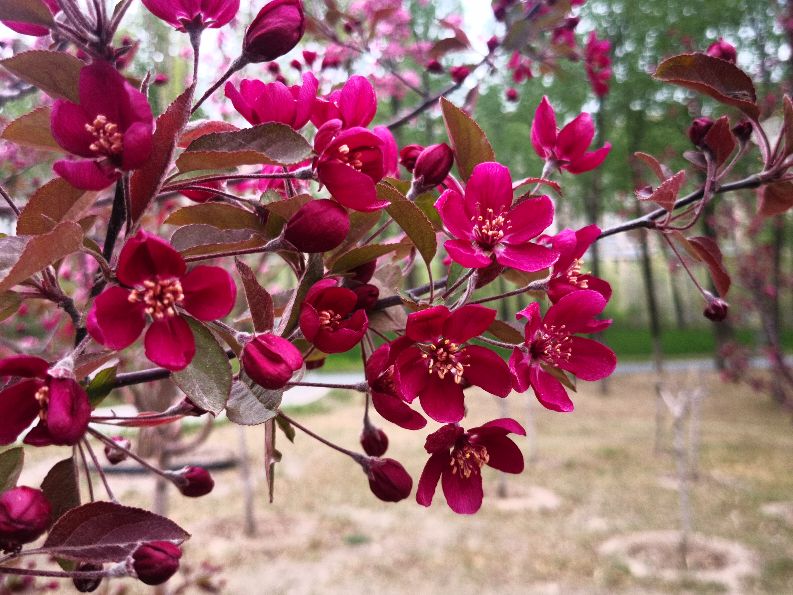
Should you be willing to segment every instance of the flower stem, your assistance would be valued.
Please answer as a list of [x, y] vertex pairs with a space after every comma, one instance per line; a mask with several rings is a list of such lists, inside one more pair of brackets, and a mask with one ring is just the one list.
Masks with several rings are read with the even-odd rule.
[[282, 418], [293, 426], [299, 429], [316, 440], [337, 451], [350, 457], [360, 464], [367, 458], [362, 455], [344, 448], [331, 442], [315, 433], [282, 412], [278, 412]]
[[224, 83], [235, 73], [248, 64], [248, 60], [240, 56], [231, 64], [227, 70], [204, 94], [196, 103], [191, 110], [191, 114], [196, 112], [199, 107]]

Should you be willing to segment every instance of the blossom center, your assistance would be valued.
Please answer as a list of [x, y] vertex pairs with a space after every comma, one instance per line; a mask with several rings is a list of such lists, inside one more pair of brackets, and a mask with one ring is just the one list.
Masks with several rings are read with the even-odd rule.
[[478, 473], [482, 466], [488, 463], [490, 456], [485, 446], [475, 444], [467, 443], [462, 446], [453, 450], [450, 462], [452, 473], [467, 479], [474, 473]]
[[464, 364], [460, 362], [460, 354], [461, 346], [447, 339], [441, 339], [435, 343], [422, 348], [422, 358], [428, 361], [428, 374], [437, 374], [439, 378], [443, 380], [447, 374], [451, 374], [455, 383], [461, 384], [464, 372]]
[[341, 324], [342, 320], [342, 316], [339, 314], [331, 310], [321, 310], [319, 314], [320, 325], [327, 328], [328, 330], [333, 331], [337, 330]]
[[474, 223], [474, 235], [478, 243], [484, 247], [491, 248], [500, 242], [511, 225], [507, 224], [504, 216], [500, 214], [496, 215], [492, 208], [488, 208], [485, 215], [479, 215], [473, 219]]
[[338, 157], [342, 162], [356, 170], [361, 171], [363, 167], [362, 155], [362, 151], [352, 151], [348, 145], [344, 144], [338, 148]]
[[145, 312], [155, 319], [160, 320], [166, 317], [176, 316], [176, 306], [181, 306], [184, 301], [184, 294], [182, 286], [178, 279], [169, 279], [165, 280], [147, 280], [143, 282], [143, 287], [131, 291], [128, 298], [130, 303], [143, 303], [145, 307]]
[[49, 401], [49, 395], [50, 391], [47, 386], [43, 386], [38, 389], [34, 396], [35, 399], [38, 403], [40, 409], [39, 416], [42, 421], [46, 421]]
[[94, 136], [94, 142], [88, 147], [94, 152], [100, 155], [111, 157], [120, 154], [123, 149], [123, 134], [118, 128], [117, 124], [108, 120], [105, 115], [100, 114], [94, 119], [93, 123], [85, 124], [85, 129]]
[[582, 260], [577, 258], [573, 263], [568, 270], [567, 273], [568, 282], [573, 285], [582, 289], [588, 289], [588, 280], [580, 278], [585, 274], [581, 272]]
[[557, 327], [556, 325], [545, 325], [537, 332], [532, 348], [533, 355], [537, 358], [545, 361], [554, 365], [559, 363], [568, 361], [572, 354], [572, 338], [570, 332], [566, 329], [566, 325], [562, 324]]

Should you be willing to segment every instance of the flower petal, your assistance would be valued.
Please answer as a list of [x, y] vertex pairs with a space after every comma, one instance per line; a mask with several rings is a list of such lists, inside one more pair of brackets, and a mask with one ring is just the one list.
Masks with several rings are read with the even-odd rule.
[[510, 210], [506, 218], [508, 230], [502, 241], [511, 244], [519, 244], [535, 238], [553, 223], [554, 215], [554, 206], [550, 198], [546, 196], [528, 199]]
[[388, 206], [390, 202], [377, 199], [375, 185], [370, 177], [336, 160], [331, 160], [320, 163], [317, 170], [320, 181], [326, 186], [332, 197], [345, 207], [362, 212], [373, 212]]
[[443, 380], [436, 373], [427, 373], [428, 379], [419, 396], [420, 403], [424, 412], [437, 422], [451, 423], [458, 422], [463, 418], [465, 413], [463, 388], [457, 383], [449, 373]]
[[531, 141], [535, 151], [541, 158], [546, 159], [552, 154], [555, 148], [557, 139], [557, 127], [554, 109], [544, 95], [535, 113], [531, 131]]
[[513, 383], [509, 368], [500, 355], [482, 346], [474, 345], [468, 345], [463, 351], [465, 358], [465, 366], [464, 378], [472, 384], [478, 386], [491, 394], [501, 397], [506, 397], [511, 392]]
[[509, 169], [500, 163], [492, 162], [485, 162], [475, 166], [466, 186], [465, 195], [465, 200], [468, 206], [468, 210], [483, 214], [487, 213], [487, 209], [492, 209], [495, 214], [501, 213], [509, 208], [513, 201], [512, 182]]
[[424, 468], [420, 477], [417, 489], [416, 496], [417, 503], [426, 507], [430, 506], [439, 481], [444, 470], [449, 468], [449, 464], [450, 456], [448, 452], [436, 452], [428, 460]]
[[184, 307], [191, 315], [200, 320], [206, 321], [219, 319], [228, 315], [234, 307], [237, 290], [236, 286], [230, 274], [223, 268], [212, 266], [197, 266], [187, 273], [181, 280], [184, 296]]
[[492, 256], [486, 253], [476, 245], [466, 240], [448, 240], [443, 244], [452, 260], [467, 268], [484, 268], [488, 266], [492, 263]]
[[121, 350], [132, 344], [139, 336], [146, 324], [145, 307], [141, 302], [129, 303], [130, 290], [115, 286], [107, 289], [96, 298], [87, 318], [86, 325], [91, 336], [101, 344], [114, 350]]
[[166, 241], [149, 233], [141, 231], [127, 241], [121, 251], [117, 268], [118, 279], [124, 284], [130, 286], [142, 285], [146, 280], [179, 278], [184, 275], [186, 267], [183, 257]]
[[0, 445], [5, 445], [13, 443], [22, 431], [26, 429], [36, 418], [40, 410], [39, 404], [35, 398], [35, 393], [45, 384], [39, 379], [28, 379], [17, 383], [5, 389], [0, 392]]
[[514, 348], [509, 360], [509, 367], [513, 377], [513, 387], [517, 392], [522, 393], [526, 391], [530, 386], [531, 360], [529, 356], [518, 348]]
[[374, 88], [367, 78], [355, 74], [346, 82], [341, 91], [338, 104], [342, 119], [346, 127], [367, 126], [374, 118], [377, 108], [377, 102]]
[[91, 408], [87, 394], [74, 379], [62, 378], [54, 378], [49, 381], [49, 401], [47, 411], [46, 425], [53, 442], [60, 445], [72, 445], [77, 443], [82, 437], [87, 429], [91, 412]]
[[13, 355], [0, 360], [0, 377], [6, 377], [10, 376], [15, 377], [37, 378], [42, 378], [46, 375], [49, 365], [47, 361], [41, 358], [35, 356], [21, 355]]
[[59, 99], [54, 102], [51, 114], [51, 128], [52, 136], [60, 146], [71, 153], [88, 158], [96, 157], [96, 153], [90, 149], [90, 145], [95, 141], [94, 135], [86, 130], [87, 118], [82, 108], [76, 104], [66, 100]]
[[173, 316], [154, 321], [146, 333], [144, 341], [145, 352], [148, 359], [158, 365], [173, 371], [184, 369], [192, 360], [195, 354], [195, 339], [189, 326], [182, 316]]
[[500, 418], [486, 423], [476, 428], [472, 428], [468, 430], [468, 434], [476, 434], [484, 430], [489, 432], [496, 431], [504, 433], [514, 433], [520, 435], [525, 436], [526, 432], [522, 425], [512, 418]]
[[574, 406], [567, 393], [563, 385], [554, 377], [541, 369], [540, 365], [532, 365], [530, 372], [531, 385], [538, 400], [547, 409], [560, 412], [570, 412], [574, 410]]
[[58, 160], [53, 165], [53, 171], [73, 186], [79, 189], [97, 191], [108, 187], [118, 180], [119, 174], [113, 170], [106, 170], [100, 167], [96, 161], [90, 160]]
[[397, 359], [395, 363], [394, 382], [398, 392], [406, 402], [412, 402], [425, 388], [429, 379], [428, 368], [420, 350], [416, 347], [410, 347], [403, 351]]
[[617, 359], [613, 351], [606, 346], [594, 340], [581, 337], [571, 337], [571, 356], [568, 361], [559, 361], [559, 367], [572, 373], [577, 377], [586, 381], [594, 381], [602, 379], [613, 373], [616, 367]]
[[606, 305], [606, 300], [600, 293], [590, 290], [578, 290], [564, 296], [546, 312], [544, 320], [546, 325], [565, 324], [567, 329], [571, 333], [576, 333], [585, 330], [594, 317], [601, 313]]
[[380, 392], [372, 392], [372, 403], [376, 411], [385, 419], [403, 428], [411, 430], [417, 430], [426, 426], [427, 421], [421, 414], [415, 411], [406, 403], [400, 398]]
[[449, 232], [457, 239], [469, 240], [473, 240], [473, 225], [472, 216], [466, 210], [463, 196], [454, 190], [446, 190], [441, 195], [435, 204], [444, 225]]
[[487, 450], [489, 456], [488, 465], [493, 468], [497, 469], [504, 472], [516, 474], [521, 473], [524, 469], [524, 460], [523, 455], [519, 447], [509, 438], [506, 435], [489, 432], [476, 437], [476, 443], [484, 445]]
[[456, 343], [463, 343], [484, 333], [491, 325], [496, 317], [496, 311], [481, 305], [471, 304], [460, 307], [453, 311], [444, 324], [442, 334], [445, 337]]
[[566, 125], [559, 133], [557, 141], [557, 156], [560, 161], [574, 161], [581, 157], [591, 144], [595, 132], [593, 122], [591, 117], [588, 113], [583, 112]]
[[459, 514], [473, 514], [477, 512], [481, 506], [483, 498], [482, 478], [480, 472], [476, 471], [466, 478], [447, 469], [442, 475], [441, 482], [444, 495], [449, 506], [453, 511]]
[[590, 171], [600, 166], [609, 154], [611, 147], [611, 143], [606, 143], [603, 147], [595, 151], [586, 153], [579, 158], [563, 167], [570, 173], [578, 174]]
[[417, 312], [411, 313], [408, 317], [406, 325], [406, 336], [414, 341], [421, 342], [432, 342], [442, 335], [445, 323], [451, 314], [448, 307], [440, 305], [424, 309]]
[[151, 125], [141, 122], [135, 122], [125, 131], [123, 140], [122, 169], [127, 171], [136, 169], [142, 167], [148, 160], [151, 155], [153, 144], [152, 130]]
[[501, 244], [496, 249], [496, 261], [501, 265], [527, 272], [534, 272], [542, 270], [549, 267], [555, 263], [559, 256], [558, 253], [546, 247], [534, 243], [529, 242], [521, 244]]

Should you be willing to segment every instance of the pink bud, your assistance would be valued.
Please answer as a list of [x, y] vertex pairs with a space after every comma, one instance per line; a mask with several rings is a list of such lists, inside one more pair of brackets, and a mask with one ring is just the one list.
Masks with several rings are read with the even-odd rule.
[[308, 66], [312, 66], [317, 57], [317, 53], [313, 51], [305, 50], [301, 53], [305, 62]]
[[431, 73], [436, 74], [442, 73], [444, 70], [444, 68], [440, 61], [436, 59], [432, 59], [426, 63], [426, 70]]
[[705, 317], [715, 322], [721, 322], [727, 318], [729, 307], [728, 303], [722, 299], [711, 295], [709, 295], [707, 305], [703, 313]]
[[182, 553], [178, 545], [165, 541], [155, 541], [146, 543], [138, 547], [132, 555], [132, 565], [139, 580], [144, 583], [151, 586], [163, 584], [174, 575], [179, 568], [179, 563]]
[[500, 46], [500, 42], [497, 36], [493, 35], [487, 42], [487, 45], [488, 49], [491, 53]]
[[15, 549], [24, 544], [34, 541], [49, 527], [51, 518], [51, 506], [41, 490], [22, 486], [13, 488], [3, 493], [0, 497], [0, 549], [6, 550]]
[[383, 455], [387, 450], [389, 442], [387, 436], [383, 430], [368, 423], [364, 426], [363, 432], [360, 437], [360, 443], [365, 453], [370, 456], [379, 457]]
[[362, 464], [369, 480], [369, 486], [374, 495], [385, 502], [398, 502], [408, 497], [412, 490], [413, 480], [399, 462], [389, 458], [368, 458]]
[[264, 333], [256, 337], [244, 346], [241, 357], [241, 361], [246, 374], [255, 382], [266, 389], [276, 389], [284, 387], [291, 378], [294, 372], [302, 367], [303, 361], [301, 353], [290, 341], [270, 333]]
[[426, 187], [431, 187], [439, 185], [445, 180], [449, 173], [454, 162], [454, 152], [447, 144], [442, 143], [427, 147], [420, 153], [416, 160], [413, 172], [414, 179], [421, 180], [421, 184]]
[[318, 253], [330, 251], [337, 247], [345, 240], [350, 229], [350, 221], [346, 210], [337, 202], [328, 199], [312, 200], [299, 209], [290, 219], [286, 226], [284, 234], [285, 239], [302, 252], [311, 253]]
[[[102, 578], [73, 578], [73, 583], [76, 590], [82, 593], [87, 593], [95, 591], [100, 585], [102, 581]], [[103, 570], [103, 565], [87, 562], [80, 562], [75, 569], [80, 572], [90, 572]]]
[[470, 68], [466, 66], [456, 66], [449, 69], [452, 80], [456, 83], [462, 83], [470, 74]]
[[416, 162], [418, 157], [424, 149], [423, 145], [412, 144], [404, 147], [400, 152], [400, 164], [407, 170], [412, 173], [414, 170]]
[[302, 64], [299, 60], [295, 59], [294, 59], [290, 61], [290, 66], [299, 72], [303, 71], [302, 70]]
[[692, 122], [688, 130], [688, 134], [689, 138], [694, 145], [698, 147], [702, 147], [704, 143], [704, 138], [713, 125], [714, 124], [713, 120], [707, 117], [699, 117]]
[[753, 132], [753, 127], [752, 123], [748, 120], [744, 119], [739, 122], [732, 128], [732, 132], [741, 143], [745, 143], [750, 140]]
[[304, 35], [305, 23], [302, 0], [273, 0], [263, 7], [246, 30], [243, 42], [243, 57], [247, 62], [256, 63], [270, 61], [284, 55], [293, 49]]
[[519, 99], [519, 92], [513, 87], [509, 87], [505, 92], [505, 96], [508, 102], [517, 102]]
[[267, 70], [271, 73], [276, 75], [280, 73], [280, 67], [278, 63], [276, 62], [269, 62], [267, 65]]
[[128, 455], [127, 451], [131, 448], [131, 442], [122, 436], [115, 436], [110, 439], [121, 448], [115, 448], [107, 444], [104, 449], [105, 455], [110, 464], [115, 465], [122, 462], [127, 459]]
[[180, 470], [171, 474], [174, 483], [181, 493], [187, 497], [200, 497], [209, 494], [212, 490], [214, 486], [214, 481], [210, 474], [206, 469], [196, 466], [186, 466]]
[[376, 286], [369, 284], [363, 284], [353, 289], [358, 299], [355, 308], [367, 310], [371, 309], [376, 303], [379, 297], [379, 290]]
[[737, 60], [737, 52], [735, 47], [731, 44], [727, 42], [722, 38], [720, 38], [708, 47], [706, 53], [710, 56], [724, 60], [729, 62], [735, 64]]

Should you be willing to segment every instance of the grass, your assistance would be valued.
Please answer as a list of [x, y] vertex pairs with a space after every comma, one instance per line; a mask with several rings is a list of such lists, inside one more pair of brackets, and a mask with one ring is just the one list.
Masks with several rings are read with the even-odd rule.
[[[244, 428], [256, 483], [258, 536], [242, 535], [242, 499], [236, 470], [217, 472], [215, 492], [204, 498], [189, 501], [172, 494], [171, 517], [193, 534], [182, 561], [196, 566], [205, 560], [223, 566], [224, 593], [430, 594], [443, 592], [517, 594], [543, 592], [576, 593], [720, 592], [720, 587], [689, 580], [672, 583], [634, 578], [620, 562], [599, 557], [597, 547], [611, 537], [637, 531], [678, 528], [678, 495], [658, 481], [675, 473], [670, 455], [653, 456], [654, 396], [651, 377], [625, 374], [610, 381], [610, 394], [601, 395], [596, 385], [582, 383], [575, 398], [576, 412], [564, 415], [541, 410], [533, 399], [515, 394], [503, 402], [472, 390], [468, 397], [470, 426], [507, 414], [526, 423], [530, 403], [537, 438], [519, 440], [528, 461], [525, 473], [507, 478], [507, 493], [529, 505], [538, 503], [525, 497], [534, 486], [553, 491], [562, 502], [557, 510], [502, 510], [496, 492], [502, 475], [486, 468], [484, 506], [473, 518], [450, 513], [439, 490], [429, 510], [411, 500], [394, 505], [379, 502], [369, 494], [365, 477], [356, 464], [299, 433], [293, 445], [279, 434], [277, 446], [284, 456], [276, 468], [275, 504], [267, 504], [261, 451], [262, 427]], [[759, 507], [768, 502], [793, 501], [793, 436], [790, 418], [768, 400], [741, 386], [720, 384], [714, 375], [699, 375], [695, 381], [708, 390], [702, 411], [700, 477], [691, 488], [695, 531], [740, 542], [758, 557], [758, 576], [743, 586], [742, 593], [793, 593], [793, 527], [763, 514]], [[322, 405], [289, 412], [308, 427], [348, 448], [356, 448], [362, 410], [360, 395], [350, 393], [325, 400]], [[423, 439], [435, 424], [420, 432], [402, 431], [377, 419], [390, 435], [389, 455], [402, 462], [416, 481], [426, 460]], [[239, 428], [228, 423], [215, 430], [208, 444], [191, 463], [236, 453]], [[147, 505], [151, 498], [151, 483], [143, 478], [112, 478], [118, 495], [126, 505]], [[36, 486], [50, 465], [64, 456], [63, 449], [49, 448], [32, 450], [22, 483]], [[669, 418], [664, 423], [664, 445], [670, 447]], [[129, 593], [148, 593], [129, 581]]]

